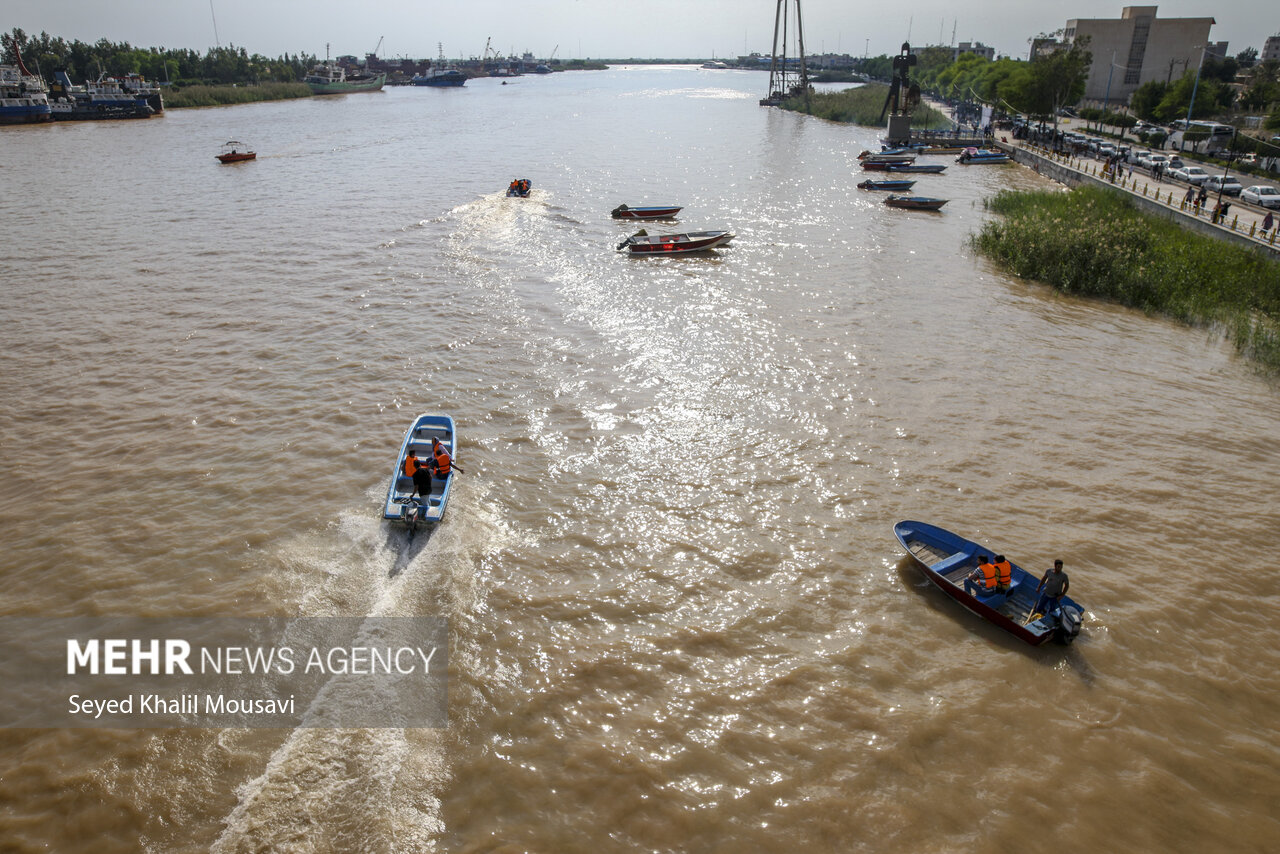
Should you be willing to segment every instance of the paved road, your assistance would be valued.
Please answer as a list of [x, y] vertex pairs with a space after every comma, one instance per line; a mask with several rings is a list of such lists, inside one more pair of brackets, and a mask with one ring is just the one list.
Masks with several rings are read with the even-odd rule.
[[[1144, 169], [1135, 165], [1123, 164], [1115, 179], [1106, 179], [1118, 189], [1151, 199], [1158, 197], [1161, 202], [1185, 216], [1197, 219], [1208, 226], [1218, 197], [1216, 193], [1209, 193], [1206, 208], [1199, 210], [1184, 202], [1188, 184], [1167, 178], [1159, 182]], [[1258, 207], [1240, 202], [1238, 198], [1223, 196], [1223, 200], [1231, 202], [1224, 222], [1214, 227], [1235, 232], [1271, 247], [1280, 247], [1280, 209], [1272, 212], [1276, 226], [1264, 234], [1261, 230], [1267, 211]], [[1104, 163], [1086, 154], [1081, 156], [1051, 156], [1055, 163], [1083, 174], [1102, 179]], [[1038, 152], [1046, 152], [1039, 146], [1026, 140], [1014, 140], [1008, 133], [1000, 132], [997, 137], [1002, 143]], [[1259, 180], [1255, 183], [1270, 183]]]

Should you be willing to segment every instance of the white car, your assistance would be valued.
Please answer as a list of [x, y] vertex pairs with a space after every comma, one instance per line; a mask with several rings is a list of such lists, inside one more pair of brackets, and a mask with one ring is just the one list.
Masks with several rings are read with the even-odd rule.
[[1205, 182], [1211, 176], [1208, 172], [1200, 166], [1192, 165], [1188, 165], [1168, 173], [1173, 178], [1194, 185], [1199, 185]]
[[1216, 175], [1208, 178], [1202, 185], [1210, 193], [1216, 193], [1220, 192], [1224, 195], [1237, 196], [1241, 194], [1243, 187], [1234, 176]]
[[1244, 189], [1240, 194], [1241, 201], [1252, 203], [1263, 207], [1280, 209], [1280, 190], [1268, 185], [1255, 185]]
[[1161, 154], [1151, 154], [1144, 162], [1140, 160], [1140, 164], [1153, 171], [1159, 165], [1167, 166], [1169, 159], [1167, 155]]

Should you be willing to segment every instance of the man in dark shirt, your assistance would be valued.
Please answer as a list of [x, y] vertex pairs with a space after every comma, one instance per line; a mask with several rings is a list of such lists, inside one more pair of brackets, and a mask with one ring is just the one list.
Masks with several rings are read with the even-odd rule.
[[1045, 572], [1037, 588], [1036, 592], [1040, 594], [1033, 612], [1037, 612], [1047, 615], [1057, 610], [1069, 587], [1069, 579], [1063, 568], [1063, 561], [1059, 559], [1054, 561], [1054, 567]]

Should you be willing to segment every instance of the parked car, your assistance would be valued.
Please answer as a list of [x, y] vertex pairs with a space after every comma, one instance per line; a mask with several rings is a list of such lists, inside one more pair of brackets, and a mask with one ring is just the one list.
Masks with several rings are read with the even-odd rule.
[[1188, 184], [1199, 185], [1205, 182], [1211, 176], [1208, 172], [1200, 166], [1192, 165], [1176, 169], [1169, 173], [1171, 178], [1188, 183]]
[[1100, 160], [1114, 156], [1116, 152], [1115, 146], [1109, 143], [1105, 143], [1097, 146], [1097, 156]]
[[1185, 166], [1178, 155], [1171, 155], [1166, 165], [1166, 169], [1171, 170], [1181, 169]]
[[1240, 194], [1241, 201], [1247, 202], [1271, 209], [1280, 209], [1280, 190], [1268, 185], [1255, 185], [1244, 189]]
[[1216, 193], [1220, 192], [1224, 195], [1237, 196], [1242, 193], [1243, 187], [1234, 176], [1216, 175], [1206, 179], [1203, 185], [1209, 193]]
[[1146, 163], [1140, 163], [1150, 170], [1154, 170], [1159, 165], [1167, 167], [1169, 156], [1162, 154], [1151, 154], [1146, 159]]

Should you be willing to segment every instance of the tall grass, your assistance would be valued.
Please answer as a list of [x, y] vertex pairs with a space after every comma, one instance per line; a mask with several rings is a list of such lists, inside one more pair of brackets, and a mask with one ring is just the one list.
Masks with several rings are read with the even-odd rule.
[[[870, 126], [883, 126], [885, 121], [881, 116], [889, 91], [889, 86], [875, 83], [836, 92], [811, 94], [807, 109], [803, 98], [789, 98], [781, 104], [781, 108], [806, 113], [828, 120]], [[912, 114], [912, 127], [916, 129], [950, 129], [950, 121], [939, 111], [921, 103]]]
[[1123, 195], [1103, 188], [1081, 187], [1071, 191], [1002, 191], [985, 204], [1003, 218], [988, 222], [972, 239], [975, 248], [1018, 276], [1042, 281], [1065, 292], [1107, 299], [1198, 326], [1215, 326], [1224, 330], [1240, 352], [1272, 371], [1280, 371], [1280, 264], [1257, 251], [1186, 230], [1168, 219], [1142, 213]]
[[308, 97], [313, 94], [305, 83], [291, 83], [274, 82], [252, 85], [195, 85], [165, 91], [164, 102], [166, 108], [202, 107]]

